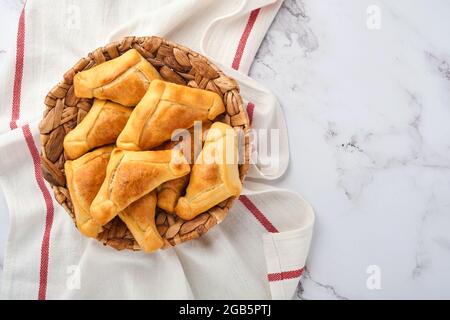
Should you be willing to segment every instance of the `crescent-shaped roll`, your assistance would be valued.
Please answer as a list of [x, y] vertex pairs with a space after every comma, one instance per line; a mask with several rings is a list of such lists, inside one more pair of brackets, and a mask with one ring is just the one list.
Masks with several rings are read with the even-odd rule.
[[102, 226], [93, 219], [90, 213], [90, 205], [97, 194], [105, 178], [107, 165], [114, 146], [106, 146], [92, 151], [73, 161], [69, 160], [65, 162], [65, 172], [67, 180], [67, 184], [70, 194], [74, 209], [76, 224], [81, 233], [89, 237], [96, 238], [98, 234], [102, 231]]
[[173, 213], [175, 208], [176, 203], [181, 196], [183, 191], [187, 185], [189, 181], [189, 174], [180, 178], [168, 181], [162, 184], [158, 189], [158, 193], [157, 206], [165, 211], [169, 213]]
[[[192, 127], [186, 132], [189, 136], [183, 136], [183, 140], [179, 141], [169, 141], [160, 146], [160, 149], [172, 149], [176, 147], [186, 156], [187, 151], [190, 156], [189, 160], [192, 164], [195, 160], [195, 158], [198, 154], [206, 137], [206, 132], [211, 128], [212, 123], [210, 120], [203, 122], [201, 127], [197, 126]], [[189, 175], [183, 177], [165, 182], [158, 189], [157, 206], [169, 213], [173, 213], [175, 206], [186, 187], [189, 181]], [[198, 139], [198, 151], [194, 148]], [[194, 134], [194, 129], [199, 130]]]
[[122, 55], [118, 57], [100, 64], [92, 68], [77, 73], [74, 77], [74, 92], [77, 97], [84, 98], [96, 98], [113, 101], [126, 106], [135, 106], [142, 98], [145, 94], [152, 80], [161, 78], [157, 70], [135, 49], [130, 49]]
[[95, 99], [91, 108], [83, 120], [71, 131], [65, 136], [63, 145], [67, 159], [76, 159], [95, 147], [115, 143], [118, 136], [125, 126], [131, 113], [131, 109], [110, 101]]
[[121, 211], [140, 198], [149, 193], [164, 182], [187, 175], [190, 171], [190, 167], [186, 160], [180, 151], [176, 150], [152, 151], [144, 151], [138, 152], [115, 149], [112, 153], [107, 167], [106, 176], [97, 195], [91, 204], [90, 213], [97, 222], [103, 225], [110, 221]]
[[175, 208], [175, 213], [184, 220], [191, 220], [201, 213], [206, 211], [212, 207], [232, 196], [236, 196], [240, 193], [242, 186], [239, 175], [238, 166], [238, 149], [237, 134], [230, 126], [219, 122], [213, 124], [208, 132], [204, 146], [195, 163], [191, 172], [189, 184], [186, 190], [186, 195], [180, 198]]
[[221, 98], [217, 93], [201, 89], [193, 88], [159, 80], [152, 81], [146, 94], [134, 109], [126, 126], [117, 139], [117, 146], [125, 150], [144, 150], [151, 149], [160, 145], [165, 141], [170, 140], [173, 133], [178, 129], [186, 129], [192, 127], [195, 121], [201, 121], [212, 120], [225, 111], [225, 107]]
[[157, 199], [156, 190], [154, 190], [131, 204], [129, 206], [119, 213], [119, 217], [126, 225], [143, 251], [149, 253], [154, 251], [164, 246], [164, 241], [157, 230], [155, 222], [155, 212]]

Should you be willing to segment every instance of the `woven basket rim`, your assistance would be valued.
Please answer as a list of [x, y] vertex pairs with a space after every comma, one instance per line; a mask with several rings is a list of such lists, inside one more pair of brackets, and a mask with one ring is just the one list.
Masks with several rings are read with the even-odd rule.
[[[65, 158], [62, 143], [65, 135], [82, 120], [92, 104], [92, 99], [81, 99], [74, 96], [73, 89], [73, 77], [76, 73], [90, 68], [103, 62], [114, 58], [133, 48], [139, 51], [160, 73], [164, 80], [193, 87], [197, 87], [219, 93], [226, 107], [226, 111], [221, 121], [229, 124], [243, 134], [244, 148], [243, 163], [239, 165], [239, 175], [243, 183], [249, 167], [251, 147], [250, 130], [250, 122], [241, 97], [238, 84], [234, 79], [228, 76], [207, 58], [188, 48], [158, 36], [134, 37], [126, 37], [119, 41], [115, 41], [96, 49], [80, 60], [64, 74], [63, 78], [47, 95], [45, 99], [45, 110], [39, 127], [41, 144], [41, 166], [44, 178], [51, 184], [56, 200], [69, 214], [75, 223], [75, 217], [69, 191], [66, 187], [66, 179], [64, 171]], [[159, 210], [155, 218], [158, 222], [158, 230], [165, 241], [165, 248], [199, 237], [225, 218], [236, 197], [231, 197], [190, 221], [185, 221], [171, 214], [166, 213]], [[117, 217], [105, 226], [105, 231], [101, 233], [97, 239], [104, 244], [119, 250], [123, 249], [140, 250], [139, 246], [123, 222]], [[169, 234], [168, 229], [175, 236], [167, 238]]]

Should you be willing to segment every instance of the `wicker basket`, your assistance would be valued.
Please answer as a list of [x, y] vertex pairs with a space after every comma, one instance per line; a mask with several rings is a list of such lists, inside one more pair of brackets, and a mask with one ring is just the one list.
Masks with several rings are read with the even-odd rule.
[[[249, 120], [242, 101], [236, 81], [228, 77], [207, 59], [192, 50], [159, 37], [126, 37], [120, 41], [111, 43], [92, 52], [86, 57], [77, 62], [71, 69], [64, 74], [63, 80], [54, 87], [48, 94], [45, 99], [46, 108], [40, 125], [41, 155], [42, 171], [45, 178], [52, 186], [56, 199], [75, 221], [72, 202], [66, 184], [64, 169], [65, 158], [63, 150], [63, 140], [66, 134], [75, 127], [82, 120], [89, 110], [92, 104], [92, 99], [79, 99], [74, 95], [73, 84], [73, 78], [76, 73], [116, 57], [133, 48], [139, 51], [160, 73], [164, 80], [193, 87], [200, 88], [216, 92], [221, 96], [226, 107], [226, 111], [220, 120], [234, 127], [244, 138], [244, 148], [243, 163], [239, 165], [239, 173], [242, 181], [248, 171], [250, 151]], [[176, 245], [185, 241], [197, 238], [224, 219], [235, 198], [230, 198], [190, 221], [185, 221], [172, 214], [168, 214], [161, 210], [157, 209], [156, 222], [158, 230], [166, 243], [165, 247]], [[103, 243], [119, 250], [124, 249], [139, 250], [139, 246], [126, 226], [117, 216], [103, 228], [104, 230], [97, 239]]]

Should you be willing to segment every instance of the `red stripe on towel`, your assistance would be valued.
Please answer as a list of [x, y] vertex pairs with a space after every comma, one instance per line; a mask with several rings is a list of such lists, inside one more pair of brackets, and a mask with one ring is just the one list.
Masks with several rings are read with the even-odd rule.
[[250, 14], [245, 28], [238, 44], [238, 46], [233, 60], [232, 67], [233, 69], [238, 70], [240, 66], [240, 64], [245, 48], [247, 41], [253, 27], [260, 12], [260, 8], [253, 10]]
[[25, 38], [25, 6], [24, 6], [21, 13], [19, 20], [17, 35], [16, 50], [16, 57], [15, 72], [13, 90], [12, 108], [10, 124], [10, 129], [17, 129], [17, 120], [19, 119], [20, 115], [21, 92], [23, 73], [24, 60]]
[[[238, 47], [233, 60], [232, 68], [238, 71], [240, 64], [248, 38], [259, 14], [261, 8], [257, 8], [251, 12], [244, 30], [239, 42]], [[243, 204], [263, 226], [268, 232], [275, 233], [279, 232], [277, 229], [267, 218], [254, 204], [247, 196], [242, 195], [238, 198]], [[279, 273], [268, 273], [268, 281], [271, 282], [297, 278], [300, 277], [304, 270], [303, 268], [295, 270], [286, 271]], [[255, 106], [253, 103], [249, 102], [247, 106], [247, 112], [249, 119], [251, 125]]]
[[299, 278], [302, 274], [304, 270], [304, 268], [299, 269], [295, 270], [280, 272], [282, 273], [269, 273], [268, 275], [268, 279], [270, 282], [286, 280], [291, 279]]
[[[36, 181], [44, 199], [46, 207], [46, 212], [45, 227], [41, 245], [40, 266], [39, 283], [38, 300], [46, 300], [48, 272], [50, 234], [53, 222], [54, 213], [53, 200], [43, 178], [41, 169], [39, 152], [34, 141], [28, 124], [22, 127], [22, 131], [33, 161], [35, 177]], [[25, 50], [25, 3], [20, 16], [18, 26], [16, 48], [16, 58], [12, 105], [10, 125], [11, 130], [18, 128], [17, 123], [20, 117], [21, 97]]]
[[249, 118], [250, 124], [252, 124], [254, 111], [255, 105], [251, 102], [249, 102], [247, 106], [247, 113]]
[[279, 232], [276, 228], [266, 217], [254, 204], [247, 196], [243, 195], [242, 194], [239, 198], [239, 199], [244, 205], [253, 215], [262, 225], [267, 231], [273, 233], [277, 233]]
[[54, 214], [54, 210], [53, 201], [49, 191], [45, 184], [42, 174], [39, 153], [34, 141], [28, 124], [22, 127], [23, 134], [29, 150], [31, 154], [34, 166], [35, 178], [43, 197], [45, 201], [46, 209], [45, 229], [44, 232], [41, 246], [40, 267], [40, 273], [38, 299], [41, 300], [45, 300], [46, 298], [48, 272], [49, 254], [50, 234], [53, 222]]

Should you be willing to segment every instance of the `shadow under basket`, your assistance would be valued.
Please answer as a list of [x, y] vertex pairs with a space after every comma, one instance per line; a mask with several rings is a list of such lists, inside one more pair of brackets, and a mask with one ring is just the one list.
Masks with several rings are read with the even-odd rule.
[[[81, 99], [74, 96], [73, 78], [76, 73], [93, 67], [106, 61], [120, 56], [128, 50], [133, 48], [140, 52], [159, 72], [162, 78], [167, 81], [192, 87], [209, 90], [218, 93], [222, 98], [227, 111], [220, 117], [220, 121], [231, 125], [243, 139], [243, 149], [242, 162], [239, 166], [239, 174], [242, 182], [248, 170], [250, 154], [250, 125], [248, 116], [244, 107], [237, 82], [233, 79], [227, 76], [206, 58], [187, 48], [162, 38], [154, 37], [128, 37], [95, 50], [80, 60], [69, 70], [64, 74], [63, 79], [48, 94], [45, 99], [45, 110], [39, 127], [41, 146], [41, 165], [44, 178], [51, 184], [56, 200], [69, 214], [75, 223], [74, 210], [69, 191], [66, 185], [66, 179], [64, 169], [65, 158], [63, 148], [63, 142], [65, 135], [80, 123], [91, 107], [94, 99]], [[172, 214], [167, 213], [157, 208], [155, 218], [158, 231], [165, 241], [165, 248], [199, 237], [225, 218], [236, 197], [231, 197], [190, 221], [186, 221]], [[119, 250], [125, 249], [140, 250], [139, 246], [126, 226], [117, 216], [104, 227], [104, 231], [96, 238], [104, 244]]]

